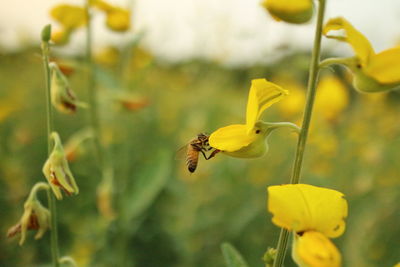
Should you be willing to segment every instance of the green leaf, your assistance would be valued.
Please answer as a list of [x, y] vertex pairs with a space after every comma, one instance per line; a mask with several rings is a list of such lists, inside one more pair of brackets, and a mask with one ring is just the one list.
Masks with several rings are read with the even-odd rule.
[[221, 246], [221, 248], [227, 267], [248, 267], [248, 265], [240, 253], [229, 243], [223, 243]]

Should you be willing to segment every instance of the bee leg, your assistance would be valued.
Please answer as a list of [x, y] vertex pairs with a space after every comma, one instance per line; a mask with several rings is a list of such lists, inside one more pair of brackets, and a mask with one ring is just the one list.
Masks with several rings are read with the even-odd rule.
[[218, 153], [221, 151], [217, 149], [215, 149], [210, 155], [208, 158], [205, 159], [208, 160], [212, 158]]
[[207, 156], [206, 155], [203, 150], [200, 150], [200, 151], [205, 159], [208, 160]]

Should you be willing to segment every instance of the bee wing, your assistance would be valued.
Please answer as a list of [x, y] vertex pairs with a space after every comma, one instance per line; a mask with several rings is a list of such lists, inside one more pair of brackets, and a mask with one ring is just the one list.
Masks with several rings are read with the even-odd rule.
[[175, 160], [182, 160], [186, 159], [187, 155], [187, 150], [188, 144], [185, 145], [178, 149], [175, 153]]

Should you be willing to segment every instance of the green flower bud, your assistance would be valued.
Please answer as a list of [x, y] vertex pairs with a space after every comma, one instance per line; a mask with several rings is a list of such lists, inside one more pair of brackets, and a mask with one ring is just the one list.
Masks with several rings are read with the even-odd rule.
[[41, 38], [43, 42], [49, 42], [49, 41], [51, 38], [51, 25], [49, 24], [45, 26], [42, 30], [41, 34]]
[[57, 64], [52, 61], [49, 65], [51, 72], [51, 101], [54, 107], [58, 110], [63, 113], [72, 114], [70, 113], [75, 113], [78, 106], [86, 108], [87, 106], [85, 103], [79, 102], [76, 97], [74, 92], [70, 89], [68, 80], [60, 70]]
[[19, 222], [8, 230], [7, 236], [12, 237], [19, 233], [21, 234], [21, 236], [19, 244], [21, 245], [25, 242], [27, 230], [38, 230], [35, 236], [35, 240], [41, 238], [44, 234], [50, 227], [50, 213], [48, 209], [43, 206], [37, 198], [36, 193], [41, 189], [49, 189], [48, 185], [44, 183], [37, 183], [32, 189], [30, 194], [27, 200], [24, 204], [24, 212]]

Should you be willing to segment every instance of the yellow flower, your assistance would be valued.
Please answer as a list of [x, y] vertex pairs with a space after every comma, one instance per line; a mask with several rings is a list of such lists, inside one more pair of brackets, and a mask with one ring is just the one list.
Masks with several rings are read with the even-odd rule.
[[293, 77], [281, 74], [277, 77], [274, 77], [273, 81], [278, 84], [282, 85], [282, 86], [290, 91], [290, 94], [278, 103], [278, 107], [281, 114], [286, 118], [296, 118], [300, 117], [304, 108], [306, 97], [306, 91], [304, 86], [298, 81]]
[[219, 150], [233, 157], [248, 158], [260, 157], [267, 152], [268, 148], [265, 140], [272, 130], [281, 127], [290, 127], [298, 130], [298, 127], [293, 124], [287, 123], [269, 123], [258, 121], [264, 110], [281, 99], [283, 97], [288, 94], [288, 91], [283, 89], [277, 85], [267, 81], [266, 79], [254, 79], [252, 83], [249, 94], [246, 115], [246, 124], [236, 124], [227, 126], [219, 129], [212, 133], [209, 138], [209, 142], [210, 146]]
[[344, 220], [347, 216], [347, 203], [343, 196], [343, 194], [335, 190], [304, 184], [290, 184], [286, 185], [272, 186], [268, 187], [268, 210], [274, 215], [272, 219], [273, 223], [279, 226], [295, 232], [313, 231], [317, 231], [328, 237], [334, 238], [339, 236], [345, 231], [345, 224]]
[[75, 29], [80, 27], [86, 24], [87, 20], [87, 16], [84, 8], [78, 6], [66, 4], [61, 4], [56, 6], [50, 11], [50, 13], [51, 17], [58, 22], [62, 26], [67, 29]]
[[75, 194], [79, 194], [79, 189], [71, 172], [69, 167], [63, 147], [58, 133], [54, 132], [51, 135], [51, 137], [54, 142], [54, 146], [53, 150], [44, 165], [42, 170], [47, 180], [57, 199], [62, 199], [61, 189], [68, 195]]
[[106, 13], [106, 23], [107, 27], [114, 31], [121, 32], [123, 32], [129, 30], [130, 26], [131, 12], [127, 9], [126, 9], [114, 6], [110, 4], [105, 1], [99, 0], [92, 0], [91, 5], [98, 8]]
[[349, 101], [349, 95], [347, 89], [341, 80], [332, 75], [330, 75], [322, 78], [318, 85], [316, 102], [315, 103], [315, 113], [324, 117], [326, 120], [331, 121], [335, 120], [340, 114], [348, 105]]
[[299, 24], [307, 22], [312, 18], [313, 12], [313, 0], [265, 0], [262, 2], [262, 6], [267, 9], [274, 19], [278, 21], [282, 20], [286, 22], [291, 23]]
[[120, 8], [116, 8], [112, 11], [108, 13], [107, 14], [106, 21], [106, 25], [112, 30], [119, 32], [123, 32], [129, 30], [130, 26], [130, 11]]
[[273, 215], [272, 222], [278, 226], [294, 232], [295, 236], [293, 240], [292, 253], [293, 258], [300, 267], [339, 267], [341, 263], [341, 257], [339, 251], [329, 239], [340, 236], [345, 231], [345, 224], [344, 220], [347, 216], [347, 203], [342, 193], [334, 190], [303, 184], [288, 184], [290, 185], [268, 186], [268, 209]]
[[299, 266], [304, 267], [339, 267], [341, 264], [341, 257], [340, 253], [334, 244], [327, 237], [320, 233], [315, 231], [308, 231], [298, 235], [296, 234], [294, 237], [292, 256], [294, 260]]
[[87, 22], [87, 15], [84, 8], [78, 6], [66, 4], [61, 4], [54, 7], [50, 12], [51, 17], [61, 25], [61, 29], [54, 31], [51, 35], [51, 39], [55, 44], [60, 45], [64, 45], [68, 43], [71, 35], [77, 28], [84, 26]]
[[[354, 79], [353, 84], [356, 89], [362, 92], [377, 92], [392, 89], [400, 84], [400, 47], [395, 47], [376, 54], [367, 38], [357, 30], [345, 19], [341, 17], [330, 19], [324, 27], [323, 33], [326, 37], [349, 43], [352, 47], [355, 53], [355, 57], [341, 63], [344, 64], [352, 70], [355, 76]], [[344, 30], [345, 34], [344, 36], [332, 35], [328, 35], [331, 30]]]
[[56, 44], [57, 45], [64, 45], [68, 43], [70, 39], [71, 31], [63, 28], [52, 32], [51, 37], [52, 42]]

